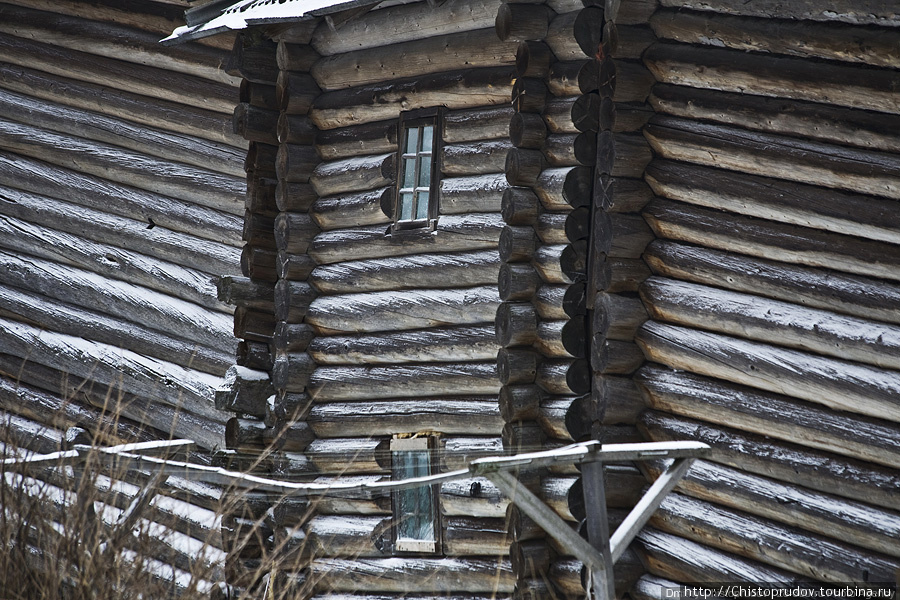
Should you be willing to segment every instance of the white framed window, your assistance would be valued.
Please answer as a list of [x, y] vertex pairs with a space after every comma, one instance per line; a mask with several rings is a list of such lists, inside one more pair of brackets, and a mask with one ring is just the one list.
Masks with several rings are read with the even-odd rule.
[[[392, 497], [393, 529], [394, 551], [400, 553], [425, 553], [432, 554], [438, 552], [439, 528], [437, 500], [434, 486], [419, 486], [411, 488], [395, 491]], [[391, 440], [392, 476], [395, 481], [431, 475], [433, 471], [433, 437], [418, 437], [416, 438], [395, 438]]]
[[397, 189], [394, 211], [394, 230], [434, 228], [438, 214], [438, 195], [440, 176], [440, 157], [442, 109], [434, 108], [403, 113], [400, 120], [398, 160]]

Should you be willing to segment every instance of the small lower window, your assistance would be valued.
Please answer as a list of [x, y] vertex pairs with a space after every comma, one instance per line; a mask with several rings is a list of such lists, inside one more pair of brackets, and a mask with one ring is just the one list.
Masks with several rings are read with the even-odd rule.
[[[433, 486], [419, 486], [394, 492], [393, 499], [394, 549], [398, 552], [435, 553], [438, 547], [437, 510], [435, 495]], [[392, 465], [392, 478], [399, 481], [419, 477], [424, 477], [432, 474], [432, 453], [431, 438], [396, 438], [391, 441]]]

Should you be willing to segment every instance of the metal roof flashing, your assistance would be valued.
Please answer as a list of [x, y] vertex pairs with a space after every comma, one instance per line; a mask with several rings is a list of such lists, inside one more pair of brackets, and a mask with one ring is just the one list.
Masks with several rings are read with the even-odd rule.
[[240, 0], [236, 2], [232, 0], [215, 0], [206, 4], [186, 11], [186, 25], [175, 29], [170, 36], [159, 41], [163, 44], [172, 45], [206, 37], [227, 31], [242, 30], [255, 25], [267, 25], [281, 23], [294, 23], [355, 8], [380, 4], [383, 0]]

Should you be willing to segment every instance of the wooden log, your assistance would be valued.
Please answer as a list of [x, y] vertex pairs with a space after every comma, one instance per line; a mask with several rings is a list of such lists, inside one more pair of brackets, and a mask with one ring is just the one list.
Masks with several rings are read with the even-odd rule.
[[527, 301], [533, 297], [542, 282], [539, 274], [530, 264], [522, 263], [503, 263], [498, 274], [498, 290], [500, 298], [504, 302]]
[[497, 355], [497, 370], [500, 383], [504, 386], [520, 384], [526, 384], [534, 382], [537, 375], [537, 371], [543, 358], [538, 352], [526, 347], [521, 348], [502, 348]]
[[588, 167], [575, 166], [542, 170], [533, 187], [544, 208], [549, 211], [570, 209], [590, 205], [593, 182], [592, 170]]
[[504, 170], [509, 184], [515, 186], [535, 186], [542, 171], [546, 169], [548, 165], [543, 153], [540, 150], [513, 148], [508, 150], [506, 157]]
[[564, 360], [543, 361], [539, 366], [536, 374], [535, 381], [542, 389], [551, 394], [570, 395], [578, 395], [586, 393], [590, 390], [590, 368], [588, 363], [585, 359]]
[[262, 248], [275, 249], [274, 220], [272, 217], [253, 213], [248, 210], [245, 213], [244, 225], [242, 233], [242, 238], [247, 244]]
[[547, 397], [540, 402], [538, 414], [538, 421], [549, 436], [562, 440], [583, 441], [590, 438], [591, 420], [589, 413], [589, 401], [585, 401], [582, 397]]
[[278, 146], [256, 142], [250, 142], [245, 160], [244, 167], [245, 171], [252, 176], [258, 176], [270, 178], [277, 178], [276, 169]]
[[591, 273], [593, 285], [597, 291], [604, 291], [608, 293], [635, 292], [646, 278], [650, 276], [650, 270], [645, 262], [640, 259], [602, 257], [596, 261]]
[[237, 417], [233, 417], [226, 422], [225, 441], [227, 449], [256, 449], [265, 447], [265, 436], [266, 426], [261, 420], [249, 419], [242, 419]]
[[268, 373], [233, 365], [225, 373], [224, 381], [215, 389], [215, 405], [218, 410], [226, 410], [254, 416], [261, 416], [265, 414], [265, 407], [266, 399], [274, 393]]
[[318, 439], [311, 441], [304, 453], [310, 460], [316, 471], [323, 474], [335, 475], [350, 474], [377, 474], [388, 471], [390, 467], [390, 454], [388, 439], [346, 438], [338, 439]]
[[273, 384], [277, 390], [284, 390], [288, 392], [298, 393], [306, 391], [313, 372], [316, 368], [316, 364], [307, 353], [298, 352], [278, 353], [274, 359], [271, 376]]
[[[493, 362], [487, 363], [436, 363], [366, 367], [344, 366], [321, 366], [316, 368], [309, 380], [309, 394], [319, 402], [327, 402], [384, 398], [398, 398], [422, 396], [467, 395], [496, 394], [500, 387]], [[415, 379], [415, 388], [411, 388], [409, 381]]]
[[[644, 129], [655, 151], [665, 158], [697, 162], [706, 165], [758, 174], [894, 198], [900, 197], [895, 180], [900, 170], [900, 163], [889, 154], [796, 140], [769, 134], [757, 133], [719, 125], [689, 124], [674, 117], [655, 117]], [[697, 147], [698, 143], [714, 151], [714, 159], [708, 154], [703, 157]], [[754, 158], [751, 165], [745, 161], [748, 151]]]
[[579, 240], [573, 242], [565, 247], [559, 257], [560, 267], [564, 275], [572, 281], [582, 280], [586, 278], [588, 254], [587, 240]]
[[276, 50], [276, 61], [279, 69], [286, 71], [297, 71], [301, 72], [308, 71], [312, 66], [320, 57], [319, 53], [311, 45], [290, 43], [285, 41], [279, 41]]
[[278, 250], [293, 254], [302, 254], [306, 253], [310, 243], [319, 230], [309, 215], [305, 213], [281, 212], [274, 222], [274, 232], [276, 245]]
[[277, 143], [286, 144], [293, 144], [308, 145], [313, 144], [317, 137], [317, 130], [305, 115], [291, 115], [284, 113], [278, 117], [276, 132], [277, 130]]
[[269, 344], [250, 340], [241, 340], [238, 344], [236, 352], [236, 363], [241, 366], [253, 369], [269, 371], [271, 367], [271, 358]]
[[235, 338], [244, 339], [266, 343], [270, 342], [275, 326], [275, 318], [272, 311], [263, 311], [243, 307], [239, 307], [235, 310], [233, 331]]
[[272, 344], [276, 352], [282, 352], [305, 351], [314, 337], [314, 332], [310, 326], [306, 324], [293, 324], [282, 321], [279, 321], [276, 326]]
[[451, 517], [443, 520], [442, 542], [445, 554], [449, 556], [506, 556], [509, 552], [510, 542], [503, 519], [495, 518], [479, 518]]
[[[647, 246], [655, 237], [652, 231], [643, 218], [638, 215], [627, 214], [609, 213], [602, 211], [595, 211], [592, 226], [594, 251], [616, 258], [636, 259], [642, 256]], [[620, 182], [629, 182], [634, 180], [617, 180], [611, 193], [616, 196], [621, 187]], [[637, 193], [643, 196], [643, 189]], [[634, 206], [640, 206], [639, 199]]]
[[[563, 259], [563, 252], [570, 246], [562, 245], [555, 245], [553, 246], [541, 246], [534, 254], [532, 258], [532, 264], [539, 273], [544, 282], [555, 284], [571, 284], [574, 280], [569, 273], [576, 274], [571, 269], [564, 270], [562, 263]], [[571, 261], [567, 261], [567, 267], [570, 266]]]
[[[508, 561], [503, 560], [498, 564], [496, 559], [451, 558], [433, 559], [414, 558], [368, 559], [332, 559], [320, 558], [310, 562], [310, 578], [317, 592], [329, 591], [402, 592], [411, 588], [432, 593], [457, 592], [482, 593], [494, 592], [509, 593], [513, 590], [514, 580]], [[384, 577], [385, 573], [396, 574], [397, 579]]]
[[391, 184], [395, 176], [395, 154], [390, 154], [353, 158], [319, 164], [315, 169], [310, 180], [316, 192], [320, 197], [333, 196], [349, 192], [372, 190]]
[[309, 253], [320, 265], [352, 260], [369, 259], [396, 256], [405, 256], [412, 261], [412, 255], [436, 250], [435, 244], [440, 244], [439, 248], [446, 252], [483, 250], [496, 248], [502, 225], [501, 215], [494, 213], [478, 213], [474, 214], [442, 216], [438, 221], [436, 232], [421, 236], [411, 236], [395, 242], [392, 236], [386, 236], [383, 227], [366, 227], [320, 233], [310, 246]]
[[[390, 497], [386, 496], [366, 499], [356, 499], [324, 496], [315, 500], [314, 505], [315, 514], [354, 515], [391, 515]], [[317, 477], [311, 482], [327, 485], [339, 482], [344, 483], [359, 483], [385, 480], [384, 476], [378, 475], [352, 476], [346, 475], [344, 476], [323, 476]], [[284, 518], [286, 522], [300, 523], [312, 516], [309, 512], [296, 514], [284, 510]]]
[[512, 103], [513, 107], [516, 112], [526, 112], [539, 114], [543, 111], [546, 104], [549, 99], [549, 92], [547, 84], [541, 79], [533, 78], [518, 78], [513, 85], [512, 90]]
[[390, 539], [386, 540], [388, 547], [382, 546], [383, 536], [390, 537], [390, 520], [379, 517], [342, 516], [337, 515], [323, 515], [314, 517], [307, 522], [304, 528], [307, 546], [305, 550], [312, 557], [376, 557], [390, 554]]
[[597, 293], [593, 305], [592, 332], [605, 335], [607, 339], [626, 341], [633, 339], [637, 331], [648, 318], [647, 312], [640, 299], [619, 294]]
[[[714, 13], [677, 11], [669, 9], [658, 11], [649, 22], [658, 37], [686, 43], [714, 45], [746, 51], [765, 52], [807, 58], [859, 63], [874, 66], [894, 68], [900, 57], [888, 30], [874, 30], [861, 26], [839, 26], [815, 22], [786, 22], [782, 36], [776, 36], [764, 26], [765, 21], [761, 19]], [[863, 36], [869, 41], [865, 48], [859, 47], [858, 40]], [[808, 43], [797, 43], [798, 39], [808, 39]]]
[[439, 499], [441, 511], [444, 516], [454, 516], [484, 518], [504, 518], [510, 502], [494, 485], [487, 480], [482, 478], [449, 481], [441, 484]]
[[502, 198], [509, 186], [503, 174], [489, 174], [480, 176], [449, 178], [443, 178], [440, 184], [439, 206], [441, 214], [486, 213], [500, 211]]
[[414, 286], [437, 286], [450, 285], [480, 286], [496, 284], [499, 265], [499, 258], [495, 250], [444, 254], [427, 254], [344, 262], [318, 266], [310, 275], [310, 283], [323, 293], [343, 293], [396, 290]]
[[450, 362], [468, 360], [479, 361], [490, 360], [496, 355], [497, 347], [493, 328], [488, 326], [468, 326], [425, 329], [400, 332], [357, 336], [331, 336], [314, 338], [309, 347], [309, 353], [319, 365], [392, 364], [408, 362]]
[[265, 420], [267, 426], [274, 427], [280, 423], [292, 421], [302, 421], [306, 419], [312, 406], [312, 399], [306, 392], [290, 392], [283, 390], [277, 390], [275, 396], [268, 399]]
[[592, 338], [590, 353], [591, 366], [597, 372], [607, 374], [630, 374], [637, 370], [644, 362], [644, 356], [639, 347], [631, 342], [610, 340], [601, 335], [595, 334]]
[[894, 70], [868, 68], [846, 63], [823, 63], [813, 70], [809, 70], [809, 61], [804, 59], [744, 53], [735, 50], [697, 47], [673, 43], [657, 43], [650, 47], [643, 57], [647, 65], [660, 82], [733, 92], [752, 89], [756, 94], [802, 100], [817, 101], [826, 96], [831, 104], [898, 114], [898, 104], [890, 91], [897, 82]]
[[279, 71], [276, 82], [276, 95], [281, 109], [284, 113], [292, 115], [305, 115], [309, 113], [314, 101], [320, 96], [322, 92], [315, 78], [310, 74], [301, 72]]
[[[558, 15], [551, 21], [545, 41], [559, 61], [570, 61], [596, 57], [602, 48], [601, 57], [613, 55], [617, 58], [639, 59], [644, 50], [656, 40], [654, 33], [649, 27], [617, 24], [618, 36], [618, 43], [610, 44], [613, 37], [609, 32], [610, 28], [605, 22], [603, 8], [593, 6]], [[604, 26], [608, 30], [604, 36]]]
[[253, 247], [248, 245], [242, 251], [240, 260], [242, 275], [258, 280], [268, 282], [275, 282], [278, 277], [276, 271], [276, 252], [269, 249]]
[[[399, 433], [414, 433], [422, 431], [439, 431], [446, 434], [471, 435], [499, 435], [502, 424], [495, 396], [419, 398], [415, 400], [368, 400], [360, 402], [326, 402], [313, 405], [307, 420], [317, 437], [378, 436], [389, 436]], [[498, 516], [481, 514], [469, 513], [473, 516]]]
[[554, 59], [553, 53], [547, 45], [541, 41], [524, 41], [520, 43], [516, 53], [516, 66], [518, 77], [528, 77], [537, 78], [546, 77], [549, 72], [550, 66]]
[[454, 145], [444, 145], [441, 151], [441, 171], [444, 176], [463, 176], [482, 175], [503, 172], [507, 153], [510, 149], [510, 143], [506, 140], [490, 140]]
[[310, 304], [318, 294], [308, 283], [282, 280], [275, 285], [275, 316], [277, 320], [289, 323], [299, 323], [305, 316]]
[[298, 255], [280, 251], [276, 255], [275, 267], [277, 276], [280, 279], [294, 281], [305, 281], [308, 277], [316, 265], [315, 261], [306, 254]]
[[652, 408], [724, 426], [729, 426], [813, 448], [883, 465], [895, 467], [900, 463], [900, 452], [897, 447], [896, 426], [882, 420], [850, 415], [778, 394], [765, 393], [743, 386], [718, 381], [690, 373], [679, 373], [646, 365], [636, 376], [635, 380]]
[[0, 119], [0, 133], [6, 150], [55, 164], [70, 165], [76, 159], [80, 171], [143, 189], [156, 194], [172, 196], [204, 206], [239, 215], [243, 210], [245, 184], [242, 179], [189, 165], [176, 164], [101, 143], [61, 135], [42, 129]]
[[548, 570], [552, 561], [555, 557], [546, 542], [542, 540], [527, 540], [529, 541], [513, 542], [509, 550], [510, 560], [513, 571], [519, 579], [532, 578], [538, 577]]
[[554, 12], [547, 5], [522, 3], [512, 5], [507, 3], [499, 6], [495, 23], [495, 31], [498, 38], [502, 41], [542, 40], [547, 36], [548, 28]]
[[[858, 24], [875, 24], [889, 26], [898, 23], [897, 15], [876, 2], [866, 2], [861, 4], [856, 2], [844, 1], [826, 10], [812, 2], [800, 2], [786, 6], [771, 2], [766, 2], [760, 5], [746, 6], [735, 0], [728, 0], [718, 5], [718, 12], [729, 14], [785, 19], [807, 19], [815, 21], [834, 21]], [[662, 0], [661, 6], [675, 6], [698, 10], [704, 10], [702, 3], [692, 0], [686, 4], [673, 2], [672, 0]]]
[[[645, 103], [614, 103], [611, 98], [600, 98], [596, 92], [572, 97], [553, 99], [549, 101], [542, 116], [548, 130], [553, 133], [577, 133], [581, 131], [592, 131], [611, 130], [615, 132], [631, 132], [639, 130], [654, 114], [652, 107]], [[583, 103], [595, 102], [593, 110]]]
[[389, 222], [389, 217], [383, 210], [383, 206], [392, 204], [394, 194], [390, 187], [377, 190], [317, 199], [310, 208], [310, 216], [315, 222], [319, 229], [328, 230], [358, 226], [382, 224]]
[[533, 227], [505, 226], [501, 232], [499, 244], [499, 253], [501, 261], [508, 263], [527, 261], [533, 256], [540, 244]]
[[398, 127], [396, 118], [390, 120], [349, 126], [318, 132], [315, 137], [315, 145], [317, 151], [323, 160], [328, 161], [360, 156], [396, 152], [397, 148]]
[[270, 144], [278, 144], [278, 131], [279, 113], [275, 111], [253, 106], [248, 103], [239, 103], [234, 110], [232, 123], [234, 132], [247, 140]]
[[445, 111], [443, 121], [442, 136], [444, 142], [450, 144], [470, 142], [481, 140], [508, 138], [508, 124], [514, 113], [511, 106], [491, 106], [486, 108], [476, 108]]
[[510, 121], [509, 130], [509, 134], [510, 140], [515, 147], [520, 148], [533, 148], [540, 149], [544, 144], [547, 134], [547, 128], [543, 118], [539, 114], [531, 113], [515, 113]]
[[[619, 60], [605, 61], [602, 72], [591, 64], [583, 60], [554, 63], [551, 68], [547, 86], [554, 97], [569, 97], [602, 90], [616, 102], [632, 102], [643, 103], [647, 98], [656, 80], [653, 73], [639, 61]], [[655, 44], [647, 52], [651, 52]]]
[[[551, 566], [547, 575], [557, 588], [570, 595], [577, 596], [585, 593], [590, 586], [586, 567], [579, 560], [572, 558], [557, 559]], [[615, 587], [617, 596], [630, 593], [633, 587], [640, 577], [645, 573], [646, 569], [635, 552], [628, 548], [616, 563], [613, 573], [615, 581]]]
[[650, 522], [665, 531], [694, 539], [721, 549], [734, 548], [741, 554], [779, 564], [802, 575], [836, 583], [849, 580], [890, 581], [900, 563], [897, 559], [860, 550], [842, 542], [834, 541], [827, 537], [809, 534], [773, 521], [734, 512], [716, 505], [687, 497], [676, 493], [666, 497]]
[[[832, 268], [860, 275], [869, 275], [893, 280], [897, 279], [893, 266], [897, 260], [894, 245], [784, 224], [768, 222], [762, 224], [757, 220], [742, 216], [730, 216], [721, 212], [663, 200], [656, 200], [647, 205], [644, 215], [658, 236], [692, 242], [702, 240], [702, 244], [722, 250], [758, 256], [775, 257], [784, 262], [791, 262], [809, 266]], [[713, 234], [713, 220], [720, 231], [727, 227], [729, 236]], [[784, 239], [792, 239], [790, 247], [782, 246]]]
[[244, 103], [248, 103], [254, 106], [270, 110], [279, 110], [279, 105], [277, 99], [274, 85], [251, 82], [243, 78], [240, 83], [239, 92], [239, 102]]
[[854, 500], [865, 498], [867, 503], [897, 511], [897, 473], [895, 469], [843, 457], [832, 453], [813, 450], [792, 443], [775, 441], [767, 437], [715, 426], [699, 421], [668, 415], [654, 411], [645, 411], [638, 426], [653, 441], [681, 439], [693, 439], [707, 443], [714, 448], [713, 458], [715, 462], [756, 474], [821, 492], [833, 494]]
[[253, 82], [267, 84], [274, 83], [278, 73], [276, 58], [277, 45], [270, 40], [239, 33], [236, 37], [228, 62], [224, 68], [229, 74], [242, 77]]
[[257, 175], [252, 175], [247, 177], [247, 192], [245, 200], [245, 208], [248, 212], [271, 218], [277, 215], [278, 210], [276, 194], [277, 186], [277, 180]]
[[278, 153], [276, 159], [276, 174], [279, 180], [283, 180], [288, 183], [308, 183], [316, 167], [320, 162], [319, 156], [312, 146], [289, 144], [281, 144], [278, 148]]
[[439, 457], [442, 470], [452, 470], [466, 468], [469, 462], [476, 459], [492, 456], [498, 456], [503, 454], [502, 440], [498, 437], [475, 437], [467, 436], [465, 437], [454, 437], [446, 438], [441, 441], [442, 445]]
[[310, 117], [319, 129], [332, 129], [352, 124], [357, 124], [396, 118], [401, 111], [440, 105], [453, 109], [459, 109], [499, 105], [508, 103], [515, 73], [511, 67], [495, 67], [455, 71], [360, 87], [344, 91], [327, 92], [318, 97], [315, 105], [310, 112]]

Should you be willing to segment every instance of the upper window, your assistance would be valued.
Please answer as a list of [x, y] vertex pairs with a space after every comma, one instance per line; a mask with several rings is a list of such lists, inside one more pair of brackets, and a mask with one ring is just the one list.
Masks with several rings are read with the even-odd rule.
[[[433, 486], [420, 486], [395, 491], [392, 498], [393, 510], [394, 549], [398, 552], [436, 553], [438, 546], [438, 524], [436, 499]], [[392, 479], [403, 480], [432, 475], [432, 451], [429, 436], [419, 438], [396, 438], [391, 440], [392, 468]]]
[[401, 120], [396, 202], [394, 214], [394, 229], [434, 228], [438, 214], [438, 192], [440, 168], [439, 164], [441, 135], [440, 126], [441, 109], [426, 109], [402, 114]]

